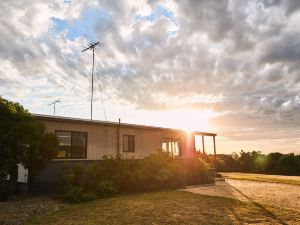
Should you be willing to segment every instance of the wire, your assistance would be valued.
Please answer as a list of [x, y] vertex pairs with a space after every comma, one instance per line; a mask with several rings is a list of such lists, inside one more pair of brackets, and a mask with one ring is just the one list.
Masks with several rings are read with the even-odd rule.
[[98, 84], [100, 92], [101, 100], [103, 108], [103, 110], [105, 121], [107, 121], [106, 114], [106, 112], [103, 98], [102, 89], [100, 80], [98, 72], [98, 67], [96, 63], [96, 72], [99, 83]]

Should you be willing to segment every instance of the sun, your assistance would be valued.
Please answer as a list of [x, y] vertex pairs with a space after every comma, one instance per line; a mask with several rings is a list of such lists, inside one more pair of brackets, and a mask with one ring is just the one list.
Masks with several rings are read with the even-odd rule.
[[212, 116], [212, 112], [207, 110], [205, 111], [191, 110], [187, 110], [179, 109], [181, 110], [176, 110], [164, 112], [161, 112], [160, 115], [161, 124], [166, 127], [181, 129], [187, 131], [185, 132], [200, 131], [208, 131], [210, 128], [208, 122], [209, 118]]
[[197, 131], [206, 131], [209, 129], [208, 120], [209, 116], [210, 116], [209, 112], [204, 111], [186, 110], [180, 110], [175, 113], [175, 116], [180, 118], [182, 119], [177, 119], [175, 123], [175, 126], [188, 132]]

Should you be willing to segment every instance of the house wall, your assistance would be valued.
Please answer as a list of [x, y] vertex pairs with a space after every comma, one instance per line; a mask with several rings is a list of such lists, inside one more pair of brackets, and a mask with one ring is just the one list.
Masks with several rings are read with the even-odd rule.
[[[149, 129], [124, 128], [120, 128], [120, 135], [119, 139], [120, 143], [120, 154], [125, 158], [142, 158], [160, 149], [161, 149], [161, 144], [162, 138], [179, 138], [180, 140], [180, 144], [182, 153], [186, 153], [186, 136], [185, 132], [166, 131]], [[123, 152], [123, 135], [134, 135], [135, 137], [135, 152]]]
[[47, 132], [53, 132], [53, 133], [57, 130], [71, 131], [86, 132], [88, 133], [87, 138], [87, 160], [97, 160], [102, 159], [103, 156], [110, 156], [115, 157], [117, 152], [116, 153], [117, 145], [117, 128], [110, 126], [104, 126], [96, 124], [88, 124], [68, 122], [54, 121], [40, 121], [45, 124]]
[[[87, 159], [55, 159], [49, 162], [46, 167], [35, 176], [31, 188], [31, 194], [40, 194], [53, 193], [55, 190], [57, 180], [60, 175], [62, 175], [66, 168], [70, 168], [78, 166], [78, 165], [87, 166], [93, 163], [104, 163], [100, 160], [105, 156], [109, 156], [116, 157], [118, 152], [118, 145], [119, 147], [119, 154], [124, 158], [132, 158], [139, 159], [144, 157], [161, 149], [162, 138], [180, 138], [180, 148], [182, 157], [187, 157], [194, 156], [195, 152], [195, 142], [194, 134], [188, 134], [184, 131], [180, 131], [164, 129], [155, 129], [144, 127], [136, 127], [122, 126], [120, 127], [109, 124], [89, 123], [85, 123], [70, 121], [61, 121], [42, 119], [38, 119], [45, 124], [46, 130], [48, 132], [63, 131], [87, 132]], [[135, 135], [135, 152], [123, 152], [123, 135]]]
[[[120, 126], [119, 135], [119, 152], [122, 157], [127, 158], [142, 158], [156, 151], [161, 148], [161, 141], [163, 137], [170, 138], [179, 138], [180, 140], [182, 156], [185, 157], [193, 155], [193, 148], [194, 144], [193, 139], [193, 135], [188, 135], [183, 131], [174, 131], [139, 128], [129, 128]], [[54, 132], [58, 130], [72, 131], [87, 132], [87, 160], [100, 160], [104, 156], [109, 156], [116, 157], [118, 150], [118, 127], [109, 125], [94, 124], [90, 124], [71, 122], [54, 121], [40, 120], [45, 124], [47, 132]], [[123, 135], [135, 135], [135, 152], [123, 152]], [[67, 159], [57, 159], [58, 160], [66, 160]]]

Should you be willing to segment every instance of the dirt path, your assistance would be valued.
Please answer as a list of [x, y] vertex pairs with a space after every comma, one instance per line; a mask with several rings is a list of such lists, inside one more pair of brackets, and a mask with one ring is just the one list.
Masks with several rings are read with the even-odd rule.
[[199, 194], [212, 196], [216, 196], [230, 198], [236, 199], [244, 201], [250, 201], [238, 191], [236, 190], [231, 186], [227, 183], [223, 181], [216, 181], [215, 185], [207, 185], [191, 187], [184, 189], [183, 190], [194, 193]]
[[300, 186], [284, 184], [252, 181], [232, 180], [226, 180], [227, 184], [244, 195], [253, 201], [264, 204], [275, 205], [279, 207], [291, 209], [296, 210], [300, 212]]
[[189, 188], [184, 190], [191, 192], [206, 195], [225, 197], [232, 198], [244, 201], [254, 202], [262, 204], [266, 204], [276, 206], [282, 208], [291, 209], [296, 210], [300, 212], [300, 186], [284, 184], [252, 181], [240, 180], [234, 180], [226, 179], [226, 181], [220, 181], [216, 182], [216, 185], [206, 186], [201, 186]]

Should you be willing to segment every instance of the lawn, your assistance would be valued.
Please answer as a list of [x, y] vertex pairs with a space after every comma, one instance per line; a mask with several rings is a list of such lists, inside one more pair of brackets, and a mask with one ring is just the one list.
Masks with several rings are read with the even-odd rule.
[[279, 183], [296, 185], [300, 186], [300, 177], [294, 176], [287, 176], [271, 175], [243, 173], [221, 173], [223, 177], [229, 179], [244, 180], [257, 181], [264, 182]]
[[156, 192], [122, 196], [118, 197], [103, 199], [99, 199], [91, 202], [69, 205], [45, 215], [29, 219], [26, 224], [250, 224], [256, 223], [265, 224], [300, 224], [299, 212], [295, 211], [280, 209], [273, 206], [262, 205], [255, 203], [243, 202], [227, 198], [206, 196], [182, 191], [167, 191], [165, 192]]

